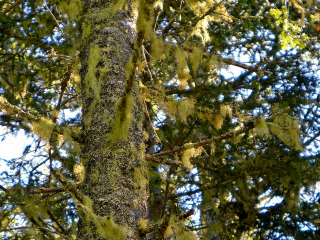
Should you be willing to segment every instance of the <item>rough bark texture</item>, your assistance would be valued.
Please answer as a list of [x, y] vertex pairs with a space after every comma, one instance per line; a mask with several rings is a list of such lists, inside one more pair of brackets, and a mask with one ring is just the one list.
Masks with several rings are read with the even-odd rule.
[[[83, 104], [83, 142], [81, 159], [85, 166], [85, 178], [82, 189], [83, 193], [91, 199], [92, 205], [92, 210], [97, 216], [110, 218], [124, 229], [126, 234], [126, 239], [139, 239], [138, 226], [140, 220], [147, 218], [147, 202], [146, 183], [144, 176], [144, 147], [142, 133], [142, 117], [143, 110], [139, 97], [138, 81], [136, 80], [129, 93], [125, 93], [126, 81], [126, 66], [132, 56], [135, 39], [135, 32], [136, 18], [134, 14], [135, 7], [128, 2], [119, 10], [113, 12], [116, 8], [114, 1], [83, 1], [83, 9], [81, 25], [82, 34], [81, 67], [81, 84]], [[78, 227], [78, 239], [108, 239], [113, 237], [101, 233], [94, 220], [87, 216], [88, 215], [85, 210], [81, 215]], [[121, 115], [122, 121], [117, 121], [119, 117], [117, 105], [124, 96], [129, 100]], [[122, 128], [124, 123], [127, 130], [124, 137], [119, 135], [117, 131]], [[107, 224], [101, 223], [102, 228], [112, 228]], [[84, 210], [90, 206], [83, 206]]]

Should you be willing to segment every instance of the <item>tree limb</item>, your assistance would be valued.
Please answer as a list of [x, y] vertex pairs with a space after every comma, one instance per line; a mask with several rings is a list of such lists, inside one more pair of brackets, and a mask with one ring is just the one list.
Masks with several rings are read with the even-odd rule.
[[[0, 109], [1, 109], [6, 111], [8, 115], [15, 115], [15, 114], [28, 120], [33, 123], [38, 122], [41, 120], [39, 117], [36, 117], [30, 113], [25, 111], [18, 107], [9, 103], [5, 97], [0, 96]], [[79, 142], [81, 141], [81, 137], [76, 133], [72, 132], [71, 135], [72, 139], [77, 142]], [[58, 127], [59, 126], [55, 126], [54, 131], [58, 133], [59, 134], [63, 135], [63, 129]]]
[[[249, 125], [242, 128], [236, 131], [231, 131], [227, 133], [204, 141], [200, 141], [196, 143], [193, 143], [175, 148], [174, 149], [158, 153], [153, 154], [148, 158], [147, 156], [147, 161], [151, 158], [153, 158], [171, 154], [178, 152], [179, 152], [192, 148], [196, 148], [211, 144], [217, 142], [234, 137], [246, 132], [254, 128], [254, 124], [249, 124]], [[291, 107], [288, 107], [272, 115], [265, 120], [269, 121], [279, 115], [288, 110]]]
[[64, 179], [57, 171], [52, 168], [50, 169], [53, 174], [65, 188], [65, 190], [66, 190], [73, 194], [73, 195], [80, 203], [84, 203], [84, 198], [82, 194], [72, 185], [72, 183]]

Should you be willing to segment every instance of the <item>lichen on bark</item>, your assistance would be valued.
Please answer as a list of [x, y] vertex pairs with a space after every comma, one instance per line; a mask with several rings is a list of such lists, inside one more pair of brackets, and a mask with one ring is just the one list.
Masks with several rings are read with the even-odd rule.
[[[82, 193], [90, 198], [92, 203], [92, 213], [100, 219], [110, 219], [125, 231], [126, 239], [139, 239], [138, 227], [140, 219], [146, 218], [147, 209], [146, 204], [147, 199], [145, 175], [143, 160], [144, 151], [142, 121], [142, 108], [139, 95], [138, 79], [134, 79], [130, 92], [126, 92], [126, 82], [128, 78], [126, 69], [133, 54], [133, 48], [135, 40], [135, 28], [136, 20], [134, 3], [125, 2], [115, 11], [115, 1], [83, 1], [81, 21], [81, 30], [85, 36], [82, 40], [81, 53], [81, 84], [83, 104], [83, 138], [81, 159], [85, 167], [85, 176], [82, 185]], [[108, 224], [96, 224], [93, 217], [87, 219], [88, 211], [82, 211], [80, 215], [78, 239], [105, 239], [107, 235], [101, 233], [101, 226], [108, 228]], [[124, 98], [128, 104], [125, 109], [123, 118], [117, 117], [118, 105]]]

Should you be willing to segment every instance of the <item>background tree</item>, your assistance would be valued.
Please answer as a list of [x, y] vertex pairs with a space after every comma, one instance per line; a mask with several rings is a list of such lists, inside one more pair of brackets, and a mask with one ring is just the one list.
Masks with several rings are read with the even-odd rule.
[[[52, 239], [56, 238], [103, 239], [248, 239], [252, 238], [271, 239], [291, 238], [298, 239], [315, 239], [319, 237], [318, 195], [315, 186], [318, 180], [319, 103], [318, 28], [320, 18], [318, 3], [310, 1], [163, 1], [32, 1], [0, 2], [0, 81], [0, 124], [8, 130], [3, 136], [22, 130], [35, 140], [21, 154], [21, 158], [5, 160], [10, 169], [1, 172], [1, 230], [3, 239]], [[220, 70], [231, 66], [239, 67], [233, 77], [229, 77]], [[188, 218], [196, 212], [198, 217]]]

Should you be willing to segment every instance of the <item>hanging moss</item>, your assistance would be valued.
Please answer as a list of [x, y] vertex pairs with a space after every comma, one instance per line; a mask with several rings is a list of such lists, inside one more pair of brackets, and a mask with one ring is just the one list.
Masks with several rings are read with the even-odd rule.
[[165, 233], [165, 237], [168, 238], [172, 237], [174, 233], [173, 232], [173, 226], [169, 225], [166, 230]]
[[78, 177], [76, 179], [77, 183], [79, 183], [83, 182], [85, 175], [85, 168], [83, 164], [83, 163], [80, 162], [80, 163], [74, 165], [73, 173]]
[[186, 123], [186, 118], [194, 113], [194, 105], [195, 103], [193, 99], [189, 99], [185, 98], [187, 99], [180, 99], [182, 100], [178, 101], [177, 108], [177, 113], [180, 121]]
[[232, 118], [232, 110], [230, 106], [228, 105], [221, 105], [220, 108], [220, 112], [224, 119], [225, 118], [227, 117]]
[[213, 236], [214, 235], [219, 233], [223, 231], [222, 223], [220, 222], [216, 222], [212, 224], [209, 228], [209, 235]]
[[[146, 168], [144, 167], [136, 167], [134, 170], [134, 181], [138, 187], [142, 188], [148, 184], [148, 179], [146, 178], [146, 174], [148, 174], [148, 172]], [[139, 189], [138, 190], [139, 192]]]
[[193, 50], [192, 54], [189, 54], [189, 57], [193, 74], [196, 74], [198, 68], [201, 62], [202, 58], [202, 49], [197, 47], [196, 46]]
[[122, 240], [126, 239], [126, 234], [123, 228], [115, 223], [111, 218], [97, 216], [93, 211], [92, 204], [92, 202], [88, 196], [84, 196], [84, 201], [83, 206], [81, 203], [79, 206], [84, 213], [85, 215], [85, 219], [87, 223], [89, 226], [93, 223], [97, 230], [97, 232], [100, 236], [106, 238], [104, 239], [117, 240]]
[[92, 30], [92, 26], [90, 22], [87, 22], [85, 21], [81, 23], [82, 25], [82, 33], [83, 33], [81, 37], [82, 38], [82, 42], [86, 42], [88, 37], [90, 36]]
[[179, 240], [198, 240], [198, 238], [196, 234], [194, 232], [190, 231], [185, 231], [178, 236], [177, 237], [176, 239]]
[[223, 124], [223, 118], [222, 114], [218, 113], [220, 114], [217, 114], [215, 115], [213, 120], [213, 124], [216, 130], [219, 130]]
[[184, 146], [188, 149], [184, 150], [181, 158], [183, 166], [189, 170], [190, 170], [194, 167], [193, 166], [190, 161], [191, 158], [194, 157], [200, 156], [202, 152], [202, 148], [195, 148], [191, 147], [189, 148], [190, 144], [185, 144]]
[[178, 65], [178, 68], [182, 70], [182, 69], [186, 69], [188, 66], [188, 56], [183, 47], [176, 47], [176, 57]]
[[33, 132], [39, 136], [44, 139], [49, 140], [52, 134], [53, 130], [55, 126], [55, 124], [49, 119], [45, 118], [41, 118], [39, 122], [35, 122], [33, 123], [31, 128]]
[[[120, 99], [117, 103], [115, 108], [119, 110], [116, 112], [116, 116], [112, 127], [112, 136], [108, 138], [110, 139], [112, 143], [118, 140], [124, 140], [126, 139], [128, 135], [128, 131], [131, 124], [132, 118], [133, 117], [132, 108], [136, 99], [130, 94], [126, 94], [125, 99]], [[121, 106], [123, 101], [125, 102], [125, 107], [124, 109], [119, 106]]]
[[100, 99], [100, 91], [101, 85], [99, 79], [96, 78], [96, 74], [98, 70], [97, 66], [101, 58], [100, 54], [101, 50], [97, 44], [95, 44], [90, 48], [90, 52], [88, 62], [88, 70], [85, 77], [86, 86], [87, 86], [86, 90], [88, 95], [91, 95], [89, 91], [93, 91], [93, 95], [95, 99], [95, 101], [99, 101]]
[[198, 238], [195, 233], [191, 231], [187, 231], [185, 225], [185, 223], [181, 221], [179, 221], [174, 225], [173, 230], [175, 238], [175, 239], [180, 240], [197, 240]]
[[299, 130], [298, 121], [285, 114], [283, 114], [276, 117], [273, 122], [268, 124], [269, 129], [273, 135], [277, 137], [286, 144], [293, 147], [295, 149], [303, 152], [303, 148], [300, 142]]
[[70, 18], [70, 20], [76, 20], [78, 17], [80, 13], [82, 8], [81, 1], [79, 0], [70, 0], [69, 4], [67, 1], [59, 1], [59, 10], [60, 10], [65, 13], [67, 13]]
[[155, 60], [159, 60], [164, 58], [165, 57], [164, 52], [164, 47], [165, 49], [164, 43], [162, 37], [157, 37], [155, 34], [152, 39], [151, 52], [151, 54], [154, 59]]
[[148, 221], [150, 220], [146, 219], [141, 219], [139, 222], [139, 229], [143, 230], [146, 229], [147, 229]]
[[254, 121], [255, 130], [258, 135], [258, 136], [262, 137], [267, 136], [269, 136], [269, 130], [264, 118], [261, 114], [260, 116], [257, 117]]

